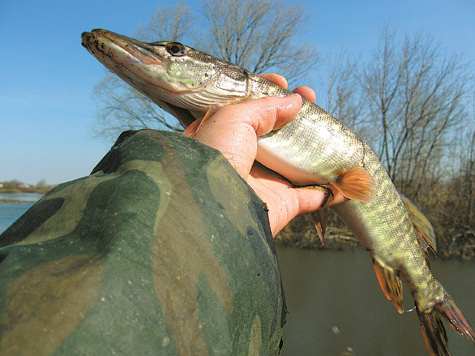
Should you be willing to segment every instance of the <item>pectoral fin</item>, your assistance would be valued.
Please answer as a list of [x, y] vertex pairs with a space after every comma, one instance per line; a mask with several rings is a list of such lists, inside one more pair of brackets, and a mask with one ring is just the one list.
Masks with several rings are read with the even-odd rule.
[[215, 105], [208, 109], [205, 114], [201, 119], [196, 120], [189, 125], [184, 131], [183, 134], [184, 134], [192, 138], [195, 136], [206, 120], [210, 117], [215, 114], [217, 110], [223, 106]]
[[198, 119], [194, 121], [189, 125], [187, 126], [183, 133], [185, 135], [190, 137], [194, 137], [198, 130], [201, 126], [202, 119]]
[[373, 201], [375, 196], [374, 191], [374, 185], [373, 180], [368, 171], [364, 168], [360, 166], [355, 166], [343, 173], [337, 178], [328, 184], [336, 189], [348, 199], [364, 201], [365, 202], [369, 202]]
[[373, 261], [373, 266], [380, 286], [388, 300], [392, 301], [391, 302], [400, 314], [404, 313], [403, 301], [403, 297], [402, 282], [398, 275], [391, 269], [383, 266], [375, 258]]
[[237, 104], [247, 99], [245, 98], [241, 98], [239, 99], [233, 100], [210, 106], [203, 117], [193, 122], [185, 129], [183, 133], [188, 136], [192, 138], [196, 135], [207, 119], [214, 115], [217, 111], [225, 106], [230, 105]]
[[430, 222], [427, 218], [419, 209], [415, 204], [402, 194], [400, 194], [410, 218], [411, 221], [416, 231], [422, 240], [430, 247], [432, 251], [436, 254], [436, 237], [435, 232]]

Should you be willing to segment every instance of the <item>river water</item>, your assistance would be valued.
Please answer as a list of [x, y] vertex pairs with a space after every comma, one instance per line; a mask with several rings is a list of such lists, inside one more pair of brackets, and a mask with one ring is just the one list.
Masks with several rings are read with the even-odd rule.
[[[416, 312], [411, 312], [400, 315], [384, 295], [377, 282], [370, 257], [363, 250], [345, 251], [300, 250], [287, 247], [278, 247], [277, 250], [289, 312], [284, 332], [284, 341], [283, 356], [329, 355], [388, 356], [405, 356], [428, 355], [421, 333]], [[475, 324], [475, 261], [443, 260], [431, 258], [431, 267], [434, 275], [447, 289], [468, 318]], [[465, 337], [460, 336], [446, 324], [452, 356], [460, 356], [475, 355], [475, 348]], [[412, 297], [405, 290], [404, 298], [406, 310], [413, 306]]]
[[[287, 247], [276, 247], [279, 260], [289, 313], [284, 331], [284, 343], [282, 356], [415, 356], [428, 354], [420, 331], [418, 319], [415, 311], [399, 315], [390, 302], [386, 300], [377, 282], [369, 256], [363, 250], [343, 251], [300, 250]], [[475, 324], [475, 261], [443, 260], [432, 258], [431, 264], [434, 275], [442, 282], [468, 317]], [[0, 203], [0, 234], [30, 207], [33, 203]], [[475, 355], [475, 349], [471, 343], [463, 337], [458, 335], [446, 325], [449, 338], [449, 346], [453, 356]], [[11, 199], [27, 201], [37, 200], [40, 196], [30, 195], [16, 196], [0, 194], [0, 199]], [[413, 307], [412, 297], [406, 291], [404, 300], [406, 309]]]
[[[42, 194], [28, 193], [13, 193], [15, 194], [0, 193], [0, 234], [5, 230], [25, 212], [38, 200], [42, 197]], [[19, 200], [23, 203], [18, 203]], [[16, 201], [10, 203], [9, 201]]]

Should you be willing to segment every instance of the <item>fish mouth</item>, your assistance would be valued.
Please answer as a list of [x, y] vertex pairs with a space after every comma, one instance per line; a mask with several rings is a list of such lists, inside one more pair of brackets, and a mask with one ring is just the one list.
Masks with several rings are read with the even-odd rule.
[[[221, 97], [210, 90], [220, 78], [220, 70], [213, 70], [209, 75], [191, 82], [175, 76], [174, 72], [170, 70], [170, 63], [173, 63], [173, 56], [167, 49], [168, 41], [160, 42], [146, 43], [103, 29], [95, 29], [90, 32], [83, 32], [81, 36], [83, 46], [101, 63], [120, 78], [176, 117], [185, 128], [197, 118], [202, 117], [209, 108], [209, 101], [200, 105], [200, 101], [208, 95], [216, 100], [220, 99], [224, 102], [229, 102], [227, 90]], [[183, 62], [181, 55], [179, 62]], [[242, 94], [237, 96], [242, 99]]]
[[103, 64], [110, 69], [110, 64], [115, 64], [113, 67], [120, 71], [120, 67], [127, 68], [129, 72], [133, 72], [137, 77], [144, 77], [141, 79], [148, 80], [153, 79], [149, 76], [143, 74], [143, 68], [149, 66], [153, 66], [155, 70], [163, 67], [163, 59], [151, 50], [147, 44], [113, 32], [101, 29], [95, 29], [90, 32], [83, 32], [81, 36], [82, 40], [82, 45]]
[[[167, 83], [160, 80], [160, 73], [165, 71], [164, 59], [159, 57], [147, 44], [125, 36], [103, 29], [95, 29], [90, 32], [85, 31], [81, 35], [82, 45], [100, 62], [107, 68], [133, 87], [147, 96], [151, 99], [158, 105], [169, 112], [177, 118], [183, 127], [186, 127], [197, 118], [188, 110], [172, 104], [170, 100], [160, 99], [169, 95], [165, 93], [175, 93], [174, 89], [168, 87]], [[156, 95], [160, 90], [163, 95]], [[145, 68], [153, 68], [149, 72]]]

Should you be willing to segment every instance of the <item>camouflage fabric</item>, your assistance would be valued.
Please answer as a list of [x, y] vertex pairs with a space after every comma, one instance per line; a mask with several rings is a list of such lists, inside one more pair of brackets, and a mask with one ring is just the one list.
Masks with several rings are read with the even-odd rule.
[[261, 201], [219, 152], [180, 134], [143, 130], [123, 133], [111, 150], [89, 176], [56, 186], [0, 236], [0, 355], [274, 355], [280, 353], [282, 331], [285, 315], [285, 305], [279, 270], [265, 210]]

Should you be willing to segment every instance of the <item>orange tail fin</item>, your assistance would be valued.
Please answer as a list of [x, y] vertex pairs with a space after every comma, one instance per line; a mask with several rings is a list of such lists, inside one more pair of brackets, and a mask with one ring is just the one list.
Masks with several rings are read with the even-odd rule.
[[434, 310], [427, 312], [422, 311], [417, 308], [417, 310], [421, 326], [422, 333], [427, 347], [431, 355], [435, 356], [442, 355], [450, 355], [447, 345], [447, 335], [441, 320], [443, 317], [449, 324], [449, 325], [461, 335], [463, 335], [475, 345], [475, 333], [470, 323], [448, 293], [444, 290], [444, 294], [442, 300], [437, 303]]

